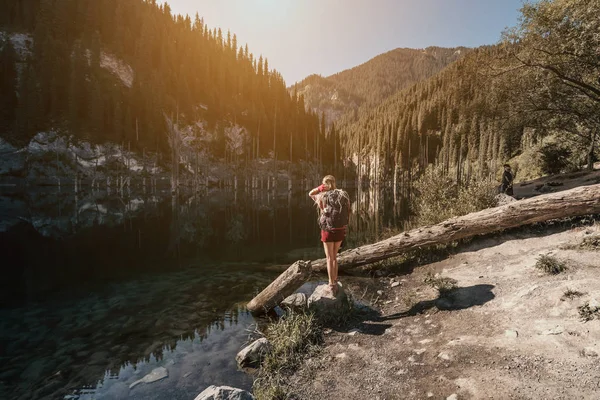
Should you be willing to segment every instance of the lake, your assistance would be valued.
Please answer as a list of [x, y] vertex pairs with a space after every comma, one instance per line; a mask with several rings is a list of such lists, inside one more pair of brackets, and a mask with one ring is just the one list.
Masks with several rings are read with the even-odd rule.
[[[101, 191], [81, 191], [76, 195], [67, 188], [37, 187], [21, 190], [4, 187], [0, 189], [0, 248], [2, 256], [2, 279], [0, 283], [0, 398], [5, 399], [192, 399], [211, 383], [251, 389], [252, 377], [237, 369], [234, 356], [254, 334], [258, 321], [245, 310], [245, 304], [294, 260], [323, 258], [314, 206], [304, 190], [265, 191], [203, 190], [197, 193], [173, 196], [168, 192], [132, 193], [122, 196]], [[406, 215], [406, 201], [394, 203], [385, 192], [351, 190], [353, 209], [347, 247], [370, 242], [399, 228]], [[156, 382], [131, 385], [159, 366], [168, 369], [168, 378]]]

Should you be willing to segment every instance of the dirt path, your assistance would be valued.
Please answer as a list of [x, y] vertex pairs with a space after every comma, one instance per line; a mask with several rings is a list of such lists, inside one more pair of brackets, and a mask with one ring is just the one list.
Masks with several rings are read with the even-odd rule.
[[[383, 292], [379, 303], [382, 317], [363, 322], [355, 333], [333, 332], [327, 335], [327, 346], [320, 355], [308, 360], [291, 382], [294, 392], [302, 399], [600, 399], [600, 320], [581, 322], [577, 306], [600, 300], [600, 251], [575, 249], [585, 237], [600, 235], [600, 225], [533, 237], [523, 234], [502, 235], [495, 238], [474, 241], [460, 253], [440, 262], [417, 268], [411, 275], [382, 278]], [[459, 289], [447, 300], [435, 302], [438, 292], [422, 282], [428, 272], [456, 279]], [[569, 268], [565, 273], [552, 276], [543, 274], [534, 266], [539, 255], [549, 253], [566, 262]], [[581, 292], [582, 296], [571, 299], [562, 299], [567, 288]]]
[[576, 187], [600, 183], [600, 169], [592, 171], [582, 171], [559, 175], [553, 175], [547, 176], [537, 179], [514, 184], [514, 194], [516, 198], [527, 198], [546, 193], [557, 192], [572, 189]]

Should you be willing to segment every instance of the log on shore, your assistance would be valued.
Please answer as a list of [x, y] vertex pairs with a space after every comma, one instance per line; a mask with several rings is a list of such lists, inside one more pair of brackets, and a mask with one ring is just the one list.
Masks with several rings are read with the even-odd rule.
[[[360, 266], [393, 257], [414, 249], [434, 245], [450, 243], [457, 240], [540, 222], [561, 218], [587, 215], [600, 213], [600, 184], [596, 184], [550, 194], [543, 195], [510, 203], [503, 206], [487, 209], [459, 217], [453, 218], [432, 226], [427, 226], [408, 231], [379, 242], [342, 252], [338, 256], [338, 263], [340, 270]], [[326, 271], [326, 259], [320, 259], [312, 262], [313, 271]]]
[[311, 261], [297, 261], [280, 275], [268, 286], [248, 303], [247, 308], [251, 313], [262, 313], [267, 312], [282, 302], [287, 297], [292, 294], [309, 279], [311, 272]]

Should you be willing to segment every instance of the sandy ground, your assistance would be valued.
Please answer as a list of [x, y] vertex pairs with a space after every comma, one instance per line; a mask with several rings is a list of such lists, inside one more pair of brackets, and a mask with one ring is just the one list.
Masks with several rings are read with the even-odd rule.
[[[458, 253], [443, 261], [417, 268], [412, 274], [380, 278], [381, 292], [377, 304], [381, 315], [356, 325], [357, 332], [330, 332], [326, 337], [326, 346], [320, 354], [306, 361], [290, 382], [296, 395], [304, 399], [600, 399], [600, 319], [584, 322], [580, 319], [577, 307], [587, 302], [600, 300], [600, 251], [581, 250], [577, 247], [586, 236], [600, 235], [600, 224], [591, 226], [534, 233], [511, 233], [473, 241]], [[423, 282], [428, 271], [457, 280], [459, 288], [448, 301], [436, 302], [438, 292]], [[569, 270], [557, 275], [545, 275], [533, 266], [541, 254], [551, 254], [566, 262]], [[568, 288], [584, 294], [573, 299], [561, 299]]]

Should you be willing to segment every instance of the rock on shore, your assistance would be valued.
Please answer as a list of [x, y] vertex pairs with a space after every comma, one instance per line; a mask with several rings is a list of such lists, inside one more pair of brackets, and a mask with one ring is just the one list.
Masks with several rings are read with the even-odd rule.
[[194, 400], [254, 400], [254, 397], [249, 392], [239, 389], [227, 386], [217, 386], [211, 385], [196, 397]]
[[342, 286], [339, 282], [337, 293], [335, 296], [327, 284], [322, 284], [316, 287], [314, 291], [309, 298], [307, 303], [310, 310], [312, 310], [321, 317], [326, 317], [333, 314], [339, 315], [339, 313], [343, 308], [347, 306], [348, 298]]
[[262, 360], [265, 355], [270, 351], [272, 347], [269, 341], [265, 338], [260, 338], [249, 345], [242, 350], [237, 354], [236, 359], [237, 363], [240, 368], [255, 368], [259, 367]]

